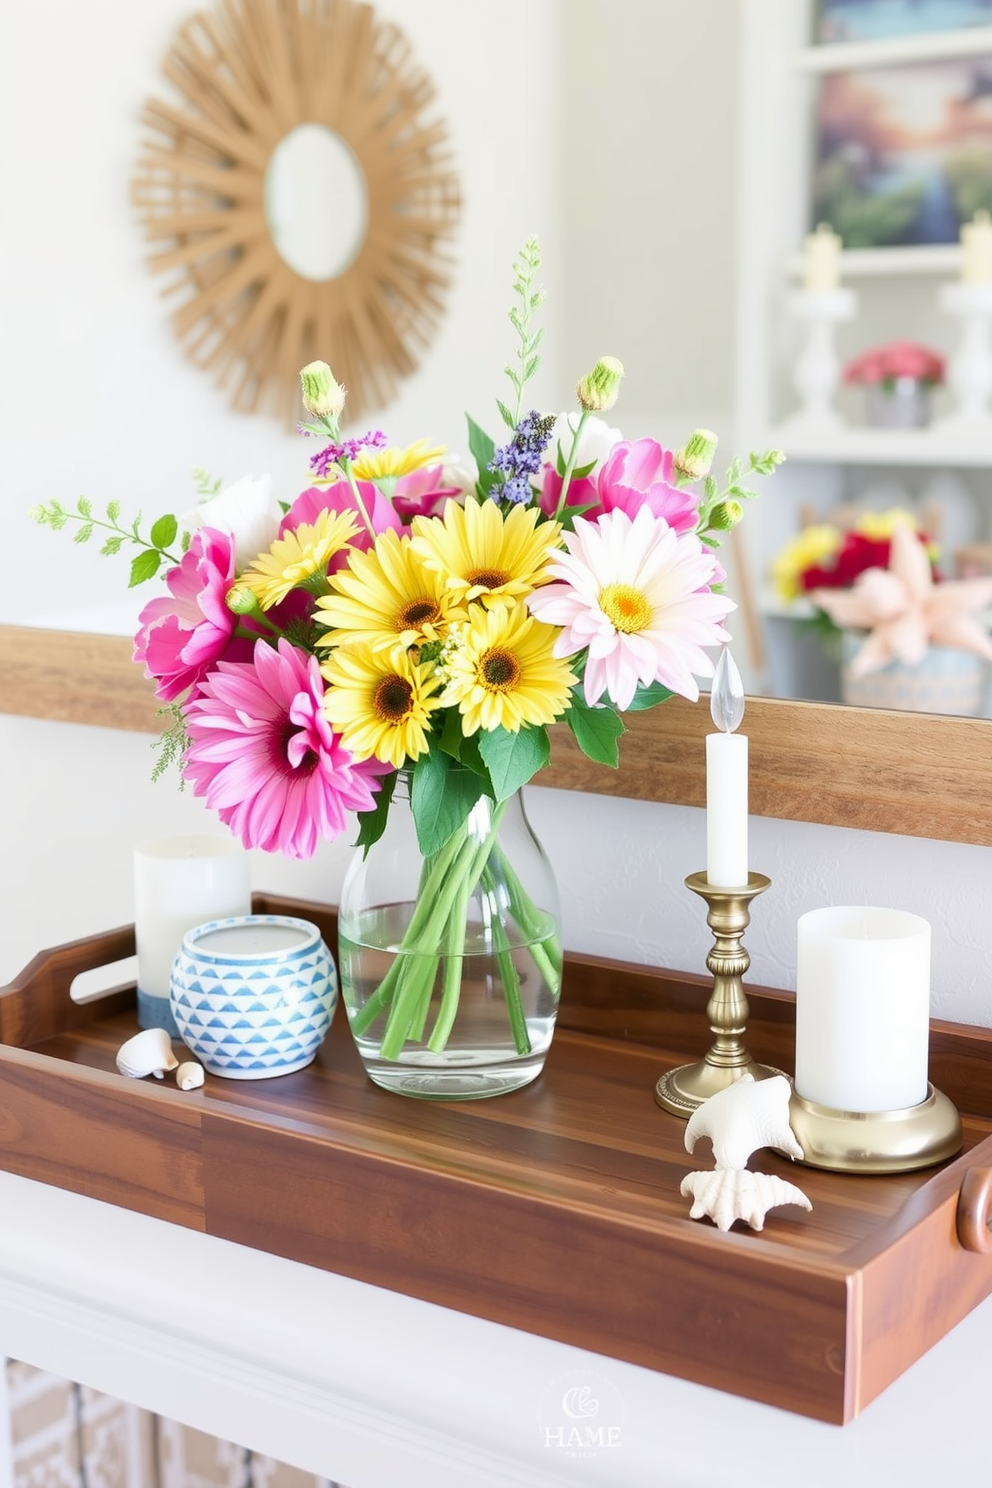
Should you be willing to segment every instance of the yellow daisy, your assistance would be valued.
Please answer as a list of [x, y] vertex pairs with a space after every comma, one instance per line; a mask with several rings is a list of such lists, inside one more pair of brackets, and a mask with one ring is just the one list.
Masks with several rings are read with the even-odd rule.
[[549, 579], [548, 562], [559, 545], [560, 527], [556, 522], [538, 520], [540, 513], [535, 509], [515, 505], [505, 515], [491, 499], [480, 503], [471, 498], [463, 506], [453, 501], [447, 503], [442, 517], [415, 517], [411, 545], [428, 567], [443, 575], [446, 586], [462, 600], [479, 599], [484, 606], [504, 605], [524, 596]]
[[377, 449], [365, 447], [352, 464], [352, 470], [356, 478], [372, 481], [384, 479], [396, 479], [440, 461], [446, 452], [444, 446], [431, 445], [427, 440], [421, 439], [404, 449], [396, 448]]
[[284, 600], [292, 589], [304, 583], [315, 575], [325, 573], [329, 559], [346, 546], [359, 529], [355, 513], [348, 511], [341, 512], [321, 511], [314, 524], [301, 523], [293, 532], [287, 531], [273, 542], [268, 552], [254, 559], [238, 580], [239, 587], [248, 589], [255, 594], [262, 609], [268, 609]]
[[415, 663], [402, 647], [396, 646], [391, 653], [373, 651], [367, 643], [361, 642], [335, 649], [320, 669], [329, 686], [323, 701], [324, 714], [358, 762], [373, 757], [398, 768], [428, 751], [427, 729], [431, 712], [439, 706], [434, 694], [441, 684], [432, 667]]
[[499, 727], [515, 733], [523, 726], [549, 724], [569, 706], [569, 690], [577, 680], [566, 661], [555, 658], [552, 651], [560, 629], [533, 618], [522, 604], [488, 610], [476, 606], [467, 624], [457, 631], [457, 641], [443, 657], [448, 684], [439, 700], [440, 707], [457, 706], [462, 716], [465, 736]]
[[465, 610], [457, 605], [453, 592], [447, 589], [440, 574], [427, 568], [411, 546], [409, 538], [390, 529], [381, 534], [370, 552], [353, 551], [348, 566], [328, 578], [334, 592], [319, 598], [315, 620], [334, 629], [318, 643], [326, 647], [365, 641], [376, 651], [398, 644], [405, 648], [445, 638], [451, 620], [465, 618]]
[[838, 552], [843, 535], [836, 527], [824, 524], [806, 527], [786, 545], [773, 562], [771, 572], [776, 589], [781, 598], [788, 603], [796, 599], [801, 592], [800, 577], [809, 567], [818, 566]]

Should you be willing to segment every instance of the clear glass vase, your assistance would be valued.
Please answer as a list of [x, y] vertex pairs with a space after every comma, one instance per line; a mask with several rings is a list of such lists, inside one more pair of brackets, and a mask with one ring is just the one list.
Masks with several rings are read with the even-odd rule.
[[551, 866], [526, 817], [520, 792], [498, 805], [485, 796], [476, 803], [465, 822], [436, 854], [424, 858], [419, 849], [406, 778], [399, 776], [383, 836], [364, 855], [358, 849], [345, 877], [339, 909], [339, 970], [341, 991], [355, 1042], [368, 1076], [380, 1087], [409, 1096], [443, 1100], [479, 1099], [517, 1089], [539, 1076], [552, 1038], [559, 1000], [562, 959], [557, 888]]

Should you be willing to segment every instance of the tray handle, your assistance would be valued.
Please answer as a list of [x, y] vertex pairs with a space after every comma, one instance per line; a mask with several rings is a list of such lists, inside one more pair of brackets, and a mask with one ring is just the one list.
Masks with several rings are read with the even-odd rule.
[[982, 1254], [992, 1254], [992, 1167], [974, 1167], [967, 1170], [962, 1182], [958, 1202], [956, 1222], [958, 1237], [963, 1249]]

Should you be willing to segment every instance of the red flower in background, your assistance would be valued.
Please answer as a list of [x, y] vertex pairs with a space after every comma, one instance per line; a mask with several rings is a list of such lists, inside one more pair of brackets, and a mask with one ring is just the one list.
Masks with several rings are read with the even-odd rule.
[[849, 384], [874, 384], [894, 381], [899, 378], [908, 378], [931, 384], [942, 383], [944, 378], [944, 357], [920, 344], [907, 341], [895, 341], [863, 353], [849, 362], [844, 369], [844, 381]]

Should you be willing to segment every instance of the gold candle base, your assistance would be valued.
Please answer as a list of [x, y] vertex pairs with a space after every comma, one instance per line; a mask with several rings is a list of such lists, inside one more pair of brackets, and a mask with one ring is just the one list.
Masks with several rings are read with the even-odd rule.
[[706, 900], [708, 907], [707, 922], [714, 934], [714, 945], [705, 962], [714, 977], [714, 988], [707, 1006], [707, 1018], [715, 1040], [702, 1062], [677, 1067], [661, 1076], [655, 1088], [655, 1101], [672, 1114], [685, 1119], [711, 1096], [735, 1083], [745, 1073], [758, 1080], [784, 1073], [773, 1067], [755, 1063], [742, 1043], [750, 1010], [741, 980], [751, 964], [741, 939], [750, 921], [749, 902], [769, 886], [771, 880], [762, 874], [750, 873], [747, 885], [732, 889], [711, 887], [705, 873], [694, 873], [685, 880], [686, 886]]
[[829, 1108], [808, 1100], [793, 1091], [790, 1103], [790, 1123], [804, 1154], [803, 1165], [848, 1173], [878, 1174], [897, 1173], [930, 1166], [954, 1156], [961, 1149], [963, 1138], [959, 1114], [951, 1100], [928, 1083], [928, 1096], [916, 1106], [886, 1112], [855, 1113]]

